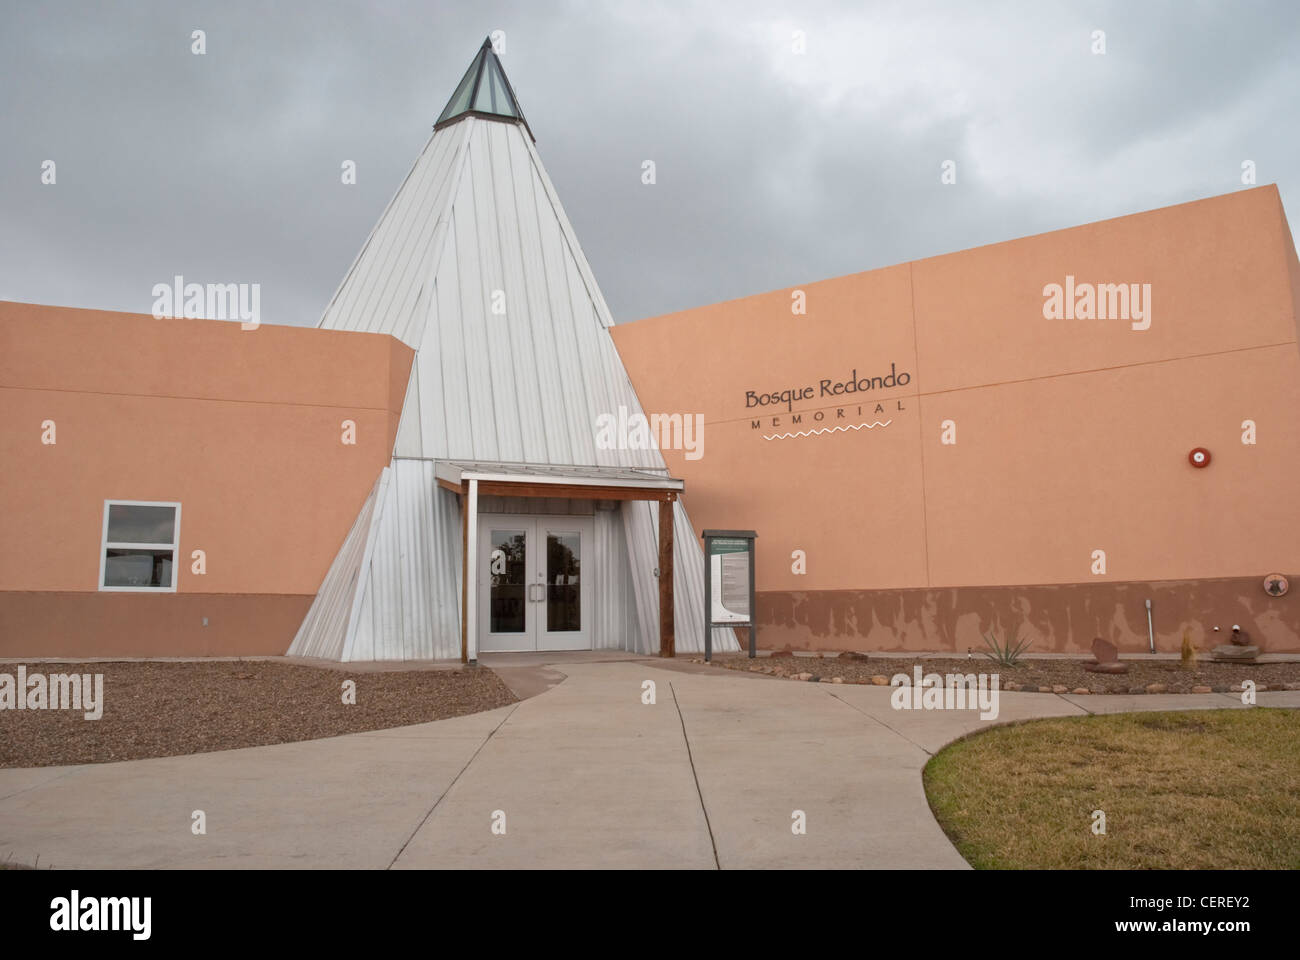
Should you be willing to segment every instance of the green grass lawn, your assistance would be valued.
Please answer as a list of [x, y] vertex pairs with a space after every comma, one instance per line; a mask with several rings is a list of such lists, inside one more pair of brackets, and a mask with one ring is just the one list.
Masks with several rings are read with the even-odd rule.
[[[1041, 720], [989, 730], [950, 745], [931, 759], [924, 771], [924, 786], [936, 817], [963, 856], [977, 869], [1112, 869], [1300, 868], [1300, 710], [1258, 709], [1124, 714]], [[1105, 811], [1106, 835], [1093, 834], [1093, 810]]]

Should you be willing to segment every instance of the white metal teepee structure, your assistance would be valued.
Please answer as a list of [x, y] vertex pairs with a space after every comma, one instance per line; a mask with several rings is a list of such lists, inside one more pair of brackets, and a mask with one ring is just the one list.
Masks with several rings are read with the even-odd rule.
[[[289, 654], [347, 661], [452, 658], [462, 656], [462, 498], [437, 483], [438, 464], [461, 462], [509, 469], [521, 475], [558, 469], [668, 478], [659, 450], [599, 449], [595, 441], [597, 416], [642, 410], [608, 331], [614, 321], [534, 145], [531, 132], [490, 42], [485, 42], [441, 115], [423, 151], [377, 224], [320, 320], [320, 327], [391, 334], [416, 350], [392, 457], [357, 516], [289, 650]], [[593, 646], [648, 653], [659, 650], [658, 503], [628, 500], [619, 509], [595, 511]], [[677, 651], [703, 650], [703, 555], [679, 499], [674, 506], [674, 616]], [[731, 630], [714, 630], [715, 650], [738, 649]]]

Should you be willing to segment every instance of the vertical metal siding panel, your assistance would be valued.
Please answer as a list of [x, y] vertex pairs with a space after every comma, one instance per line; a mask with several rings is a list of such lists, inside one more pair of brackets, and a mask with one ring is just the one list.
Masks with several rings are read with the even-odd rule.
[[603, 328], [612, 325], [612, 316], [600, 290], [567, 216], [531, 139], [526, 139], [525, 145], [532, 157], [536, 168], [570, 252], [570, 257], [577, 263], [588, 299], [592, 302], [597, 320]]
[[547, 268], [537, 215], [536, 178], [531, 157], [525, 146], [526, 135], [520, 126], [500, 124], [507, 133], [505, 142], [514, 198], [514, 212], [517, 228], [516, 244], [520, 252], [524, 290], [527, 301], [531, 354], [526, 360], [538, 387], [538, 402], [533, 413], [538, 431], [536, 450], [530, 457], [532, 461], [559, 465], [573, 463], [569, 440], [567, 411], [563, 394], [564, 386], [558, 375], [558, 359], [555, 346], [556, 328], [572, 323], [571, 317], [552, 314], [548, 289]]
[[431, 182], [432, 196], [421, 204], [421, 218], [413, 224], [413, 234], [408, 241], [413, 249], [411, 255], [395, 264], [384, 296], [375, 308], [376, 318], [381, 318], [391, 311], [395, 336], [412, 346], [422, 342], [428, 302], [431, 296], [432, 281], [445, 244], [447, 228], [447, 200], [455, 186], [461, 164], [460, 146], [449, 153], [443, 165], [434, 172]]
[[593, 637], [593, 647], [599, 649], [636, 650], [638, 645], [635, 630], [634, 602], [622, 517], [617, 510], [600, 510], [595, 512], [597, 574], [599, 578], [596, 584], [598, 604], [597, 631]]
[[416, 514], [411, 499], [412, 486], [409, 468], [419, 468], [419, 461], [402, 461], [394, 464], [398, 480], [399, 520], [394, 529], [392, 541], [393, 553], [389, 560], [391, 577], [397, 589], [396, 606], [392, 614], [394, 659], [405, 660], [411, 659], [411, 614], [417, 597], [413, 590], [415, 585], [413, 575], [418, 572], [412, 569], [410, 542], [412, 535], [419, 535], [413, 524]]
[[432, 257], [429, 248], [435, 229], [439, 210], [431, 208], [440, 188], [444, 189], [464, 136], [463, 132], [457, 131], [458, 136], [443, 138], [435, 136], [408, 190], [403, 191], [405, 202], [393, 211], [390, 219], [377, 237], [375, 254], [350, 306], [355, 316], [351, 321], [353, 329], [386, 330], [397, 336], [405, 325], [421, 288], [418, 276]]
[[612, 640], [616, 639], [612, 626], [617, 605], [614, 590], [617, 573], [610, 561], [612, 552], [615, 548], [608, 512], [596, 512], [593, 523], [594, 534], [590, 559], [584, 561], [590, 572], [584, 571], [584, 588], [593, 591], [593, 621], [591, 625], [592, 649], [609, 649]]
[[425, 369], [437, 373], [436, 384], [425, 388], [422, 398], [422, 414], [426, 423], [425, 446], [429, 456], [444, 458], [469, 458], [474, 456], [474, 420], [472, 414], [474, 404], [470, 396], [470, 378], [467, 371], [467, 348], [475, 342], [465, 330], [466, 319], [460, 295], [461, 286], [459, 256], [462, 245], [462, 216], [453, 212], [448, 243], [438, 270], [435, 290], [437, 306], [434, 328], [426, 329], [425, 344], [418, 354]]
[[626, 537], [626, 528], [622, 522], [621, 513], [618, 517], [618, 533], [621, 552], [621, 564], [623, 581], [622, 590], [622, 603], [621, 642], [618, 648], [636, 652], [641, 645], [641, 631], [635, 591], [632, 576], [632, 557]]
[[412, 364], [401, 412], [394, 448], [394, 456], [420, 457], [424, 448], [422, 438], [420, 392], [419, 388], [420, 374], [419, 353], [417, 352]]
[[[428, 305], [432, 297], [432, 282], [447, 242], [450, 212], [450, 200], [457, 188], [464, 169], [465, 143], [469, 134], [468, 129], [463, 132], [454, 150], [448, 153], [442, 166], [436, 173], [432, 182], [434, 192], [425, 209], [419, 240], [421, 248], [418, 258], [412, 258], [400, 278], [395, 280], [404, 296], [394, 301], [396, 316], [410, 316], [398, 337], [416, 347], [423, 341]], [[418, 297], [418, 304], [412, 307], [412, 297]]]
[[[469, 181], [472, 191], [477, 237], [477, 283], [483, 303], [483, 312], [477, 317], [467, 314], [465, 322], [482, 324], [486, 341], [486, 362], [491, 389], [493, 441], [490, 448], [476, 443], [476, 448], [486, 450], [481, 456], [489, 460], [520, 461], [523, 451], [518, 414], [519, 406], [516, 394], [510, 330], [510, 304], [501, 262], [501, 240], [493, 186], [491, 143], [487, 130], [492, 122], [483, 122], [471, 142]], [[506, 291], [506, 315], [494, 314], [491, 309], [494, 291]], [[471, 381], [471, 391], [479, 384]]]
[[684, 652], [703, 652], [703, 572], [702, 551], [697, 545], [694, 532], [685, 516], [683, 505], [680, 499], [673, 504], [674, 516], [674, 574], [673, 579], [675, 648]]
[[438, 657], [435, 616], [436, 602], [440, 587], [439, 578], [441, 571], [437, 569], [435, 516], [437, 490], [432, 463], [426, 461], [418, 464], [418, 485], [414, 502], [418, 515], [418, 521], [414, 526], [418, 532], [414, 544], [414, 566], [419, 570], [414, 582], [418, 593], [414, 606], [413, 651], [416, 658]]
[[333, 307], [322, 321], [322, 325], [358, 330], [393, 329], [389, 326], [390, 316], [375, 309], [376, 302], [382, 297], [389, 278], [393, 257], [405, 246], [409, 253], [411, 248], [408, 238], [412, 223], [420, 214], [420, 202], [428, 191], [433, 174], [442, 166], [439, 162], [458, 137], [439, 137], [436, 132], [430, 139], [392, 205], [384, 214], [368, 242], [362, 258], [357, 264]]
[[[472, 447], [469, 456], [474, 459], [499, 460], [496, 434], [492, 375], [489, 360], [491, 346], [485, 321], [488, 306], [484, 299], [484, 283], [479, 265], [480, 253], [479, 229], [474, 190], [477, 144], [472, 140], [468, 146], [467, 168], [455, 200], [456, 246], [456, 263], [459, 303], [458, 313], [445, 316], [448, 323], [459, 323], [464, 341], [465, 369], [463, 387], [469, 410], [469, 430]], [[477, 123], [472, 119], [460, 122]]]
[[331, 298], [318, 325], [322, 327], [344, 329], [348, 327], [344, 320], [348, 312], [345, 302], [354, 294], [354, 287], [359, 283], [358, 276], [367, 269], [375, 239], [389, 218], [390, 214], [397, 205], [405, 202], [403, 198], [407, 187], [420, 164], [421, 159], [436, 136], [436, 131], [431, 137], [399, 187], [390, 199], [379, 219], [372, 228], [356, 257], [350, 265], [342, 281]]
[[623, 507], [624, 525], [627, 542], [630, 574], [637, 612], [636, 652], [649, 654], [658, 651], [659, 616], [658, 611], [658, 583], [653, 573], [657, 565], [657, 504], [649, 501], [625, 501]]
[[509, 338], [513, 373], [512, 380], [516, 398], [513, 415], [519, 426], [521, 446], [519, 460], [532, 463], [548, 463], [540, 381], [540, 365], [533, 334], [532, 300], [525, 275], [522, 226], [514, 173], [511, 163], [511, 138], [523, 136], [521, 128], [513, 124], [490, 123], [484, 125], [488, 132], [494, 205], [498, 223], [499, 249], [506, 301], [505, 329]]
[[609, 413], [617, 415], [617, 406], [611, 406], [605, 375], [601, 367], [596, 337], [601, 331], [595, 320], [593, 305], [587, 297], [576, 266], [570, 257], [565, 259], [565, 281], [569, 287], [574, 340], [578, 365], [579, 377], [572, 388], [582, 400], [581, 406], [573, 413], [581, 418], [582, 425], [592, 438], [589, 465], [620, 466], [626, 457], [621, 450], [597, 450], [594, 440], [594, 432], [597, 415]]
[[560, 425], [569, 435], [563, 450], [569, 464], [595, 464], [593, 424], [588, 422], [589, 405], [578, 355], [576, 325], [578, 317], [572, 305], [566, 262], [568, 250], [535, 166], [531, 171], [534, 187], [534, 214], [537, 224], [542, 269], [546, 278], [545, 289], [552, 326], [550, 340], [554, 357], [558, 406], [549, 416], [563, 418]]
[[430, 513], [433, 497], [432, 485], [427, 485], [426, 468], [433, 465], [426, 462], [415, 462], [411, 471], [408, 501], [411, 516], [407, 523], [406, 562], [409, 598], [404, 611], [404, 626], [406, 634], [406, 654], [408, 659], [423, 659], [432, 656], [431, 634], [428, 628], [429, 596], [436, 585], [433, 573], [426, 561], [426, 548], [431, 538]]
[[402, 611], [404, 603], [404, 585], [400, 559], [401, 551], [401, 533], [405, 525], [401, 497], [401, 485], [395, 476], [394, 488], [391, 497], [394, 509], [385, 520], [384, 530], [383, 576], [378, 578], [376, 600], [382, 600], [382, 605], [376, 605], [379, 615], [376, 619], [376, 651], [377, 659], [401, 660], [402, 624]]
[[351, 662], [376, 660], [374, 649], [374, 578], [368, 569], [364, 576], [362, 599], [357, 616], [357, 621], [349, 654], [343, 658]]
[[390, 582], [388, 566], [386, 562], [389, 546], [389, 531], [399, 512], [395, 494], [395, 483], [390, 481], [388, 494], [383, 503], [374, 534], [374, 546], [369, 558], [366, 591], [364, 597], [369, 615], [361, 617], [359, 622], [364, 626], [366, 633], [364, 638], [359, 636], [355, 643], [357, 650], [352, 659], [365, 659], [370, 660], [387, 659], [385, 648], [385, 626], [384, 619], [389, 605], [388, 590]]
[[363, 637], [360, 643], [363, 648], [371, 631], [369, 617], [361, 614], [363, 606], [369, 609], [371, 592], [373, 588], [373, 559], [380, 532], [385, 521], [391, 492], [392, 468], [388, 467], [382, 471], [376, 490], [374, 512], [363, 550], [359, 567], [359, 575], [353, 600], [353, 606], [345, 636], [341, 660], [358, 660], [358, 632]]
[[437, 656], [450, 659], [460, 657], [460, 643], [463, 557], [461, 532], [462, 524], [459, 496], [435, 486], [434, 491], [438, 515], [437, 542], [441, 592], [440, 615], [437, 620], [435, 638], [439, 644]]
[[393, 469], [394, 475], [380, 528], [372, 571], [372, 582], [374, 609], [374, 659], [383, 660], [400, 659], [400, 612], [402, 603], [401, 574], [396, 558], [398, 551], [398, 533], [403, 524], [403, 518], [399, 464], [395, 463]]
[[400, 624], [400, 658], [404, 660], [416, 659], [418, 640], [418, 610], [422, 593], [420, 579], [423, 572], [419, 566], [416, 545], [422, 533], [420, 529], [420, 498], [421, 462], [409, 461], [401, 465], [403, 514], [397, 537], [396, 575], [402, 590], [401, 605], [398, 620]]
[[376, 553], [382, 556], [384, 526], [388, 523], [395, 512], [391, 503], [385, 503], [383, 512], [378, 515], [374, 533], [374, 548], [366, 565], [362, 599], [366, 613], [359, 617], [356, 633], [353, 639], [351, 660], [367, 660], [382, 659], [382, 652], [379, 648], [381, 629], [379, 622], [384, 604], [383, 590], [385, 572], [381, 563], [377, 562]]

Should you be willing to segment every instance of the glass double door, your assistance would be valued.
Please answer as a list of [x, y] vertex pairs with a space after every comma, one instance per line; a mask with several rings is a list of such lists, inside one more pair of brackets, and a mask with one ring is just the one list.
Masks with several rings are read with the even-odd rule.
[[479, 648], [484, 651], [591, 650], [590, 611], [593, 585], [591, 581], [594, 522], [588, 517], [480, 515], [478, 560]]

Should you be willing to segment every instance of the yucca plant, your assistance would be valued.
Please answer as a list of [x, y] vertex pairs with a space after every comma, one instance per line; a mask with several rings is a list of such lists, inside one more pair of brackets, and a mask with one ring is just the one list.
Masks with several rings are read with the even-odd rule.
[[991, 650], [983, 654], [1003, 667], [1012, 668], [1020, 665], [1023, 653], [1031, 643], [1033, 639], [1018, 640], [1018, 631], [1008, 640], [1004, 644], [1000, 644], [992, 631], [982, 637], [985, 643]]

